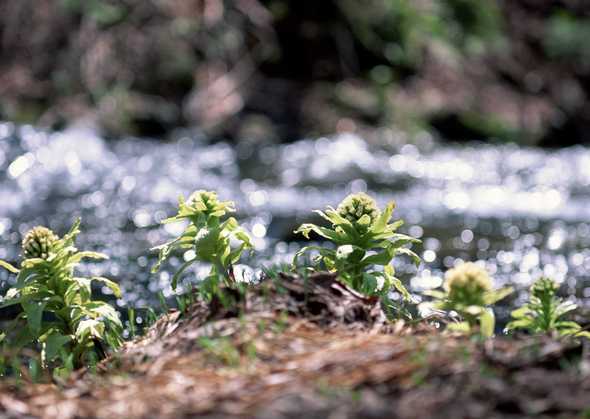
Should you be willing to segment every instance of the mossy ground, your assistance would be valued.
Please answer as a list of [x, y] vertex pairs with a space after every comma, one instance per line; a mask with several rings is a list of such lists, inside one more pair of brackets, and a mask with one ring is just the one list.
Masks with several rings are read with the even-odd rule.
[[96, 374], [80, 372], [63, 385], [0, 382], [0, 418], [21, 416], [55, 418], [94, 417], [106, 418], [177, 417], [360, 417], [422, 418], [527, 417], [583, 418], [590, 413], [590, 359], [583, 346], [574, 342], [528, 337], [500, 337], [486, 341], [443, 333], [431, 326], [388, 322], [376, 301], [364, 298], [349, 290], [330, 275], [317, 275], [304, 280], [292, 277], [266, 281], [250, 290], [244, 298], [236, 295], [237, 303], [226, 307], [218, 301], [208, 304], [199, 301], [184, 313], [173, 311], [162, 317], [140, 338], [128, 343], [121, 352], [103, 362]]

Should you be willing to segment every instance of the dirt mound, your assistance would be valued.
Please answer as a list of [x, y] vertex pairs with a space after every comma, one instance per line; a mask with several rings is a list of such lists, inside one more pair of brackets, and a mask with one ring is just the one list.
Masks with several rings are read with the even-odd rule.
[[234, 293], [236, 303], [226, 307], [219, 299], [209, 304], [198, 302], [185, 313], [172, 312], [160, 319], [143, 338], [130, 343], [119, 353], [105, 362], [98, 374], [81, 374], [62, 387], [45, 384], [13, 386], [1, 384], [0, 418], [23, 416], [55, 418], [92, 417], [102, 418], [187, 417], [322, 417], [461, 418], [484, 417], [576, 417], [589, 407], [590, 394], [589, 361], [580, 345], [533, 338], [514, 340], [499, 338], [485, 342], [441, 333], [430, 327], [412, 328], [400, 322], [387, 323], [378, 301], [362, 297], [329, 275], [317, 275], [305, 279], [285, 276], [277, 280], [267, 280], [248, 291], [244, 298]]

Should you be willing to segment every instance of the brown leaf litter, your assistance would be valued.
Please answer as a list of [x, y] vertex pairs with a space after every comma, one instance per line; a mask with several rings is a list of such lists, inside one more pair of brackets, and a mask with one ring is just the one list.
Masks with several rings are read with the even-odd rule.
[[365, 298], [343, 285], [333, 275], [319, 274], [306, 279], [284, 276], [278, 280], [267, 280], [249, 290], [245, 297], [234, 294], [237, 303], [227, 306], [216, 300], [209, 304], [198, 302], [185, 313], [170, 312], [150, 328], [144, 337], [129, 343], [120, 352], [104, 362], [97, 374], [81, 373], [63, 385], [0, 382], [0, 418], [27, 417], [60, 418], [177, 418], [181, 417], [332, 418], [509, 418], [538, 417], [581, 418], [590, 416], [590, 360], [580, 344], [543, 338], [497, 338], [486, 342], [441, 332], [429, 325], [408, 326], [402, 322], [391, 323], [386, 320], [378, 300]]

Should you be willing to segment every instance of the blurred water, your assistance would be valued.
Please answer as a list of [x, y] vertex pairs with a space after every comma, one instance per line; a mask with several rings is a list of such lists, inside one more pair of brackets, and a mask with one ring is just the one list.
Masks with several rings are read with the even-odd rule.
[[[310, 210], [336, 204], [350, 191], [370, 191], [382, 205], [392, 198], [397, 202], [397, 216], [406, 219], [405, 231], [424, 240], [418, 249], [426, 263], [418, 270], [401, 261], [396, 268], [415, 291], [441, 284], [443, 271], [461, 260], [483, 260], [498, 285], [511, 284], [524, 291], [532, 281], [544, 273], [565, 284], [564, 290], [587, 307], [590, 303], [590, 149], [579, 147], [550, 151], [531, 148], [477, 144], [462, 146], [438, 145], [426, 135], [407, 145], [402, 135], [385, 129], [379, 144], [371, 145], [352, 134], [296, 142], [286, 145], [243, 143], [236, 147], [222, 142], [212, 143], [196, 132], [179, 133], [177, 141], [169, 143], [139, 138], [108, 143], [92, 131], [81, 128], [50, 134], [30, 127], [0, 122], [0, 258], [16, 261], [23, 232], [37, 224], [44, 224], [63, 234], [77, 215], [83, 218], [83, 231], [78, 240], [80, 248], [103, 251], [112, 257], [108, 262], [86, 265], [87, 272], [113, 277], [123, 286], [125, 298], [116, 302], [121, 306], [144, 306], [154, 301], [155, 291], [171, 296], [170, 273], [181, 261], [182, 254], [172, 260], [159, 275], [149, 274], [155, 255], [147, 250], [178, 232], [179, 225], [160, 226], [159, 221], [173, 214], [178, 195], [201, 189], [216, 189], [222, 198], [236, 200], [242, 222], [253, 234], [259, 257], [242, 270], [252, 276], [264, 264], [288, 262], [299, 246], [291, 232], [300, 222], [313, 220]], [[7, 273], [0, 273], [0, 287], [7, 287]], [[519, 292], [511, 303], [524, 297]]]

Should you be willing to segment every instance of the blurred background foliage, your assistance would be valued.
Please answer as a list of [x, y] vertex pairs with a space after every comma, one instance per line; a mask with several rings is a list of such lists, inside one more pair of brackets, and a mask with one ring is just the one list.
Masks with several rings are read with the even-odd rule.
[[426, 129], [448, 140], [484, 139], [556, 146], [590, 141], [590, 107], [586, 101], [590, 90], [590, 2], [582, 0], [338, 0], [21, 0], [0, 2], [0, 118], [60, 128], [78, 120], [92, 121], [107, 136], [143, 135], [164, 137], [178, 126], [199, 126], [211, 135], [260, 140], [288, 140], [343, 131], [369, 132], [376, 127], [393, 125], [408, 131]]

